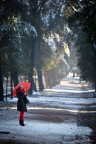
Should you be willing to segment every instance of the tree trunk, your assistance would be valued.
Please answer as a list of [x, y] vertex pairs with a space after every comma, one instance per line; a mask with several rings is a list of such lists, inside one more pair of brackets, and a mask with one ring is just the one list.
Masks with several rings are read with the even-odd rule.
[[8, 90], [8, 76], [7, 74], [6, 81], [6, 100], [7, 102]]
[[11, 90], [11, 99], [13, 99], [13, 89], [12, 78], [12, 74], [11, 74], [10, 87], [11, 87], [10, 92]]
[[49, 77], [50, 73], [49, 75], [50, 71], [46, 71], [45, 74], [45, 76], [46, 88], [50, 88], [50, 83], [49, 79], [51, 79]]
[[95, 94], [96, 92], [96, 81], [95, 83]]
[[38, 77], [39, 87], [39, 91], [43, 91], [44, 87], [42, 79], [42, 71], [39, 67], [39, 65], [37, 69]]
[[13, 71], [12, 72], [12, 79], [14, 83], [14, 87], [19, 83], [18, 79], [18, 75], [17, 70]]
[[49, 88], [49, 84], [48, 77], [48, 71], [46, 71], [45, 74], [45, 76], [46, 88]]
[[30, 69], [28, 74], [29, 82], [31, 83], [31, 87], [29, 91], [29, 94], [32, 94], [32, 90], [37, 91], [36, 86], [36, 85], [33, 78], [34, 72], [34, 64], [35, 54], [34, 49], [35, 51], [35, 40], [36, 39], [32, 38], [31, 39], [29, 42], [29, 46], [30, 46], [32, 50], [31, 49], [30, 61], [31, 59], [31, 64]]
[[0, 101], [4, 101], [3, 92], [3, 86], [2, 73], [2, 69], [1, 62], [1, 58], [0, 61]]
[[29, 94], [33, 95], [32, 94], [32, 91], [37, 91], [36, 85], [33, 78], [32, 73], [32, 71], [29, 75], [32, 77], [27, 76], [29, 77], [29, 81], [31, 84], [31, 88], [29, 90]]

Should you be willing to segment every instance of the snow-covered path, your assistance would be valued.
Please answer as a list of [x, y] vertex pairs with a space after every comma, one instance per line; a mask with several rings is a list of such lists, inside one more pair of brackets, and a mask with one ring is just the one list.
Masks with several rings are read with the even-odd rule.
[[10, 133], [11, 134], [3, 135], [5, 134], [0, 134], [0, 139], [8, 141], [8, 140], [13, 141], [13, 140], [18, 141], [18, 140], [24, 142], [33, 144], [56, 144], [63, 143], [65, 144], [65, 142], [68, 141], [66, 144], [74, 144], [79, 141], [77, 140], [76, 139], [76, 135], [80, 137], [81, 137], [81, 144], [85, 142], [86, 144], [89, 144], [86, 142], [88, 142], [91, 140], [87, 137], [91, 135], [92, 130], [90, 128], [82, 126], [77, 126], [77, 124], [73, 123], [56, 123], [40, 121], [30, 120], [32, 121], [26, 121], [27, 125], [24, 127], [22, 127], [18, 125], [16, 120], [12, 120], [5, 122], [4, 120], [3, 123], [0, 124], [0, 131], [9, 131]]
[[[93, 123], [96, 123], [96, 117], [95, 119], [94, 115], [96, 112], [96, 98], [94, 98], [90, 90], [83, 89], [83, 95], [81, 92], [81, 87], [76, 87], [76, 85], [73, 86], [71, 83], [68, 85], [67, 81], [63, 80], [61, 84], [49, 90], [45, 90], [44, 92], [40, 93], [37, 94], [39, 95], [33, 95], [29, 97], [28, 97], [30, 101], [30, 104], [28, 104], [28, 111], [25, 115], [25, 122], [26, 126], [25, 127], [21, 127], [18, 123], [18, 118], [19, 114], [16, 109], [16, 104], [17, 98], [13, 98], [13, 99], [8, 98], [8, 102], [0, 102], [0, 142], [3, 143], [3, 141], [6, 141], [6, 144], [19, 144], [23, 143], [32, 144], [81, 144], [90, 144], [93, 140], [89, 138], [93, 133], [95, 126], [93, 126]], [[78, 91], [73, 93], [71, 92], [70, 94], [70, 90], [74, 90]], [[9, 134], [5, 134], [1, 132], [10, 132]], [[65, 90], [67, 92], [65, 92], [61, 90]], [[84, 93], [85, 90], [88, 93]], [[92, 124], [89, 126], [90, 122]], [[66, 82], [66, 87], [65, 85]]]

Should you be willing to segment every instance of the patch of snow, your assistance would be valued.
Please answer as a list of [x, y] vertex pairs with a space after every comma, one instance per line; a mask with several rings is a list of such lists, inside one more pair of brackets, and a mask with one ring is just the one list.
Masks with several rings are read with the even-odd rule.
[[40, 92], [33, 91], [32, 94], [33, 95], [41, 95]]
[[74, 136], [79, 135], [80, 136], [85, 135], [87, 136], [91, 134], [92, 130], [90, 128], [82, 126], [78, 126], [77, 124], [73, 123], [57, 123], [37, 121], [32, 120], [26, 121], [24, 122], [28, 124], [24, 127], [22, 127], [18, 125], [18, 121], [14, 120], [6, 121], [7, 120], [2, 120], [0, 126], [0, 131], [8, 131], [11, 133], [5, 137], [4, 133], [3, 135], [2, 133], [0, 139], [2, 138], [3, 139], [8, 139], [10, 138], [11, 140], [13, 136], [15, 139], [16, 141], [16, 139], [21, 140], [21, 139], [25, 140], [41, 142], [39, 141], [46, 141], [46, 144], [48, 144], [49, 141], [54, 141], [58, 143], [59, 142], [60, 142], [61, 137], [64, 136], [72, 136], [76, 137]]

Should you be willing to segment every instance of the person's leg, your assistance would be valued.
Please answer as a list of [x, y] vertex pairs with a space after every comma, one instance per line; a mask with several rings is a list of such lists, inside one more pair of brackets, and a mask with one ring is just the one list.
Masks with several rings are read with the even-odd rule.
[[25, 125], [24, 122], [24, 112], [20, 112], [19, 123], [22, 127], [23, 126]]
[[19, 120], [24, 120], [24, 112], [20, 112], [20, 115]]

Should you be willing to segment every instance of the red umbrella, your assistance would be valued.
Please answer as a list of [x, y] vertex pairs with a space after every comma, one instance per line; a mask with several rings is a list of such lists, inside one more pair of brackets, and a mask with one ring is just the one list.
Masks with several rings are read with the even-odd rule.
[[16, 96], [16, 90], [21, 86], [23, 86], [25, 91], [25, 92], [29, 90], [31, 86], [31, 83], [27, 82], [23, 82], [19, 83], [15, 88], [14, 86], [13, 92], [13, 96]]

